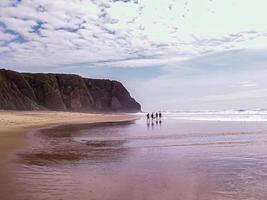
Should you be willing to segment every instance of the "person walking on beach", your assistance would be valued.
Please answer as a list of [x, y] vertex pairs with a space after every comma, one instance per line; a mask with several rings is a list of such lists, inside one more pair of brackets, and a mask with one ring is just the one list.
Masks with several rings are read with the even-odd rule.
[[154, 113], [152, 113], [151, 116], [152, 122], [154, 118]]
[[159, 115], [157, 114], [159, 113], [154, 114], [156, 115], [156, 120], [157, 120]]
[[148, 112], [146, 116], [147, 117], [147, 121], [149, 124], [150, 118], [150, 114]]
[[159, 113], [159, 117], [161, 120], [162, 116], [162, 113], [160, 111]]

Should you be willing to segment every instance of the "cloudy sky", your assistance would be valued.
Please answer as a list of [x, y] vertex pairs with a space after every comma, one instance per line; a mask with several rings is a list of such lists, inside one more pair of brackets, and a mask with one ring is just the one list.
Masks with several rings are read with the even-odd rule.
[[267, 0], [98, 0], [0, 0], [0, 67], [21, 71], [75, 73], [86, 77], [107, 78], [121, 80], [133, 95], [143, 106], [143, 110], [210, 110], [233, 109], [256, 109], [267, 108], [267, 22]]

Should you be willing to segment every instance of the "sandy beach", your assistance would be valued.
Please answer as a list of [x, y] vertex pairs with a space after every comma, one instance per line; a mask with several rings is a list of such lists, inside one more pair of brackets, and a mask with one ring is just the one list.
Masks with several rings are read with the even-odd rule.
[[160, 124], [156, 122], [147, 124], [145, 118], [125, 123], [105, 123], [90, 125], [86, 127], [82, 125], [52, 127], [47, 129], [40, 129], [32, 134], [27, 134], [27, 138], [31, 141], [31, 145], [20, 149], [16, 154], [17, 161], [13, 162], [13, 169], [11, 174], [15, 184], [8, 186], [12, 191], [5, 196], [15, 195], [12, 200], [74, 199], [114, 200], [123, 199], [136, 200], [140, 199], [171, 200], [175, 199], [188, 200], [229, 200], [242, 199], [251, 200], [266, 199], [267, 193], [266, 168], [267, 164], [266, 160], [267, 126], [266, 122], [213, 121], [181, 120], [165, 116]]
[[4, 199], [11, 199], [11, 193], [13, 188], [11, 179], [15, 179], [10, 174], [8, 162], [9, 158], [9, 152], [12, 152], [13, 150], [21, 148], [29, 143], [29, 141], [26, 137], [26, 133], [30, 132], [32, 130], [40, 128], [54, 125], [77, 124], [82, 124], [98, 122], [111, 122], [129, 120], [137, 118], [131, 115], [123, 114], [90, 114], [86, 113], [64, 112], [42, 111], [5, 111], [1, 110], [0, 113], [0, 163], [1, 167], [0, 174], [0, 191], [1, 195], [7, 197]]
[[99, 122], [120, 121], [135, 119], [136, 117], [130, 115], [122, 114], [90, 114], [86, 113], [64, 112], [40, 111], [28, 111], [24, 112], [14, 111], [0, 111], [0, 138], [1, 136], [0, 145], [0, 156], [2, 156], [9, 150], [22, 144], [27, 141], [23, 140], [25, 133], [31, 130], [39, 128], [53, 125], [70, 124], [79, 124]]
[[[265, 121], [234, 121], [184, 120], [172, 115], [164, 115], [161, 121], [147, 122], [145, 118], [129, 121], [137, 117], [129, 115], [89, 114], [50, 112], [2, 112], [1, 149], [0, 192], [2, 200], [34, 200], [75, 199], [114, 200], [123, 199], [136, 200], [140, 199], [171, 200], [175, 199], [192, 200], [229, 200], [242, 199], [251, 200], [266, 199], [267, 195], [266, 191], [267, 185], [266, 176], [267, 159], [266, 155], [267, 145], [267, 125]], [[109, 122], [107, 123], [92, 123], [94, 122]]]

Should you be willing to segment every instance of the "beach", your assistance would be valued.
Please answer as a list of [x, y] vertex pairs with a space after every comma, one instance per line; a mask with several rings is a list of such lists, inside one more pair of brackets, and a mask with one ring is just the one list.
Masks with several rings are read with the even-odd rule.
[[267, 200], [267, 48], [266, 1], [208, 0], [64, 0], [0, 0], [0, 200]]
[[[1, 179], [2, 187], [1, 193], [4, 199], [21, 200], [49, 200], [60, 199], [69, 200], [73, 199], [82, 200], [117, 200], [122, 199], [137, 200], [141, 199], [168, 200], [233, 200], [237, 199], [252, 200], [265, 199], [267, 195], [267, 168], [267, 126], [265, 113], [235, 113], [231, 115], [227, 113], [168, 114], [164, 113], [162, 120], [147, 121], [144, 117], [138, 118], [127, 115], [87, 115], [93, 118], [90, 122], [84, 115], [82, 120], [64, 122], [56, 124], [52, 123], [36, 127], [25, 135], [27, 140], [26, 144], [20, 140], [19, 148], [13, 148], [12, 160], [6, 163], [7, 168], [1, 171], [6, 180]], [[49, 113], [47, 119], [54, 115], [61, 119], [61, 113]], [[30, 117], [43, 116], [42, 112], [34, 116], [30, 113]], [[78, 113], [70, 113], [73, 115], [78, 117]], [[208, 116], [213, 120], [207, 120]]]
[[86, 124], [99, 122], [122, 121], [136, 119], [136, 117], [131, 115], [123, 114], [91, 114], [85, 113], [65, 112], [43, 111], [5, 111], [1, 110], [0, 113], [0, 162], [1, 167], [0, 174], [0, 189], [1, 199], [13, 199], [13, 195], [16, 190], [17, 186], [13, 185], [16, 178], [11, 169], [10, 168], [10, 160], [13, 159], [12, 152], [16, 150], [30, 145], [31, 142], [29, 138], [27, 138], [27, 133], [34, 130], [45, 127], [68, 124]]

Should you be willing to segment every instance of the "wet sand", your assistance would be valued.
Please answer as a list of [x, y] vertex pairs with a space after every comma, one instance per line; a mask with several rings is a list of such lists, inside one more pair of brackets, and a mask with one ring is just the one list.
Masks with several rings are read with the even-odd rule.
[[12, 165], [14, 158], [14, 151], [17, 149], [24, 148], [31, 145], [31, 139], [26, 136], [26, 133], [39, 128], [44, 127], [59, 125], [70, 124], [85, 124], [97, 122], [117, 121], [121, 121], [135, 119], [135, 116], [120, 114], [89, 114], [85, 113], [65, 112], [36, 111], [32, 112], [6, 111], [0, 111], [0, 164], [1, 168], [0, 173], [0, 189], [1, 199], [6, 200], [12, 199], [12, 200], [16, 199], [16, 192], [20, 186], [16, 184], [17, 182], [17, 178], [13, 170]]
[[55, 128], [41, 130], [30, 135], [31, 140], [35, 142], [28, 148], [18, 152], [14, 169], [17, 179], [17, 184], [23, 186], [17, 190], [17, 199], [38, 200], [45, 199], [49, 200], [60, 199], [118, 200], [122, 199], [135, 200], [144, 199], [163, 200], [234, 200], [239, 199], [252, 200], [267, 199], [267, 193], [267, 124], [263, 122], [217, 122], [163, 119], [162, 123], [146, 124], [146, 120], [142, 119], [133, 122], [111, 123], [77, 126], [59, 126]]

